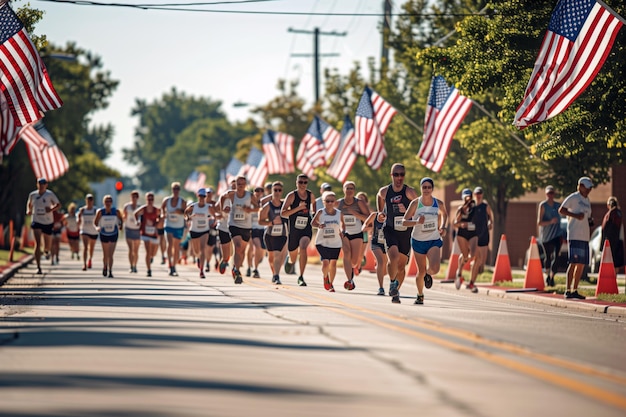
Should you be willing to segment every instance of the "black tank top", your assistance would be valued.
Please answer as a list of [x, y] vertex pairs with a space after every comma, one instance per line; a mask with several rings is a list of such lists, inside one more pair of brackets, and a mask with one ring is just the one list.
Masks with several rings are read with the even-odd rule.
[[293, 209], [299, 206], [300, 202], [303, 201], [306, 203], [306, 210], [301, 210], [289, 216], [289, 223], [290, 231], [294, 231], [296, 229], [304, 229], [300, 224], [297, 228], [295, 223], [299, 220], [301, 223], [305, 218], [307, 223], [304, 228], [311, 227], [311, 215], [310, 211], [311, 203], [311, 192], [306, 189], [307, 197], [303, 200], [300, 198], [298, 192], [294, 192], [294, 199], [289, 209]]
[[386, 225], [394, 229], [394, 219], [398, 216], [403, 216], [405, 213], [400, 212], [399, 205], [401, 202], [404, 206], [405, 210], [407, 209], [411, 201], [406, 195], [407, 184], [405, 184], [402, 189], [398, 192], [394, 191], [391, 183], [388, 187], [387, 192], [385, 197], [386, 219]]

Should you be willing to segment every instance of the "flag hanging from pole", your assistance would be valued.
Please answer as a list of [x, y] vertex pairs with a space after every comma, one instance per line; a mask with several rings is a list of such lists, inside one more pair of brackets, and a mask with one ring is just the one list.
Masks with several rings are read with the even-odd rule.
[[14, 118], [10, 115], [7, 102], [1, 94], [0, 96], [0, 157], [3, 155], [8, 155], [12, 150], [18, 140], [20, 127], [15, 125]]
[[55, 180], [65, 174], [69, 169], [69, 164], [67, 159], [63, 152], [56, 144], [54, 140], [41, 121], [25, 126], [19, 133], [20, 138], [24, 141], [34, 173], [37, 178], [45, 178], [49, 181]]
[[521, 129], [533, 124], [552, 118], [567, 109], [595, 78], [609, 53], [619, 30], [626, 21], [602, 2], [594, 0], [560, 0], [553, 12], [531, 76], [522, 101], [517, 110], [513, 124]]
[[339, 132], [327, 123], [317, 116], [315, 116], [300, 144], [296, 158], [296, 165], [302, 172], [311, 178], [314, 176], [314, 168], [326, 165], [326, 157], [327, 153], [326, 142], [327, 137], [336, 142], [335, 136], [339, 137]]
[[248, 156], [246, 164], [246, 176], [250, 185], [257, 187], [263, 187], [268, 174], [267, 161], [263, 152], [256, 147], [252, 147]]
[[341, 141], [337, 152], [327, 171], [326, 172], [341, 183], [345, 182], [349, 174], [357, 159], [357, 155], [355, 151], [356, 146], [355, 131], [354, 127], [349, 117], [345, 116], [343, 126], [341, 130]]
[[384, 145], [384, 135], [393, 117], [398, 112], [392, 106], [379, 95], [367, 86], [361, 97], [356, 113], [355, 122], [356, 128], [355, 132], [357, 147], [356, 149], [357, 153], [366, 157], [367, 164], [374, 169], [379, 169], [383, 161], [387, 154]]
[[226, 180], [227, 184], [230, 184], [231, 181], [235, 180], [238, 175], [243, 175], [244, 167], [244, 163], [234, 157], [232, 157], [227, 166], [225, 170]]
[[184, 190], [191, 192], [197, 192], [201, 188], [205, 188], [206, 176], [203, 172], [199, 172], [194, 170], [188, 177], [184, 185]]
[[225, 192], [228, 188], [228, 184], [226, 178], [226, 173], [225, 169], [221, 169], [217, 188], [217, 195], [219, 196]]
[[267, 159], [268, 171], [269, 174], [285, 174], [294, 172], [294, 163], [293, 156], [294, 140], [293, 136], [280, 132], [276, 132], [268, 129], [264, 134], [262, 140], [263, 151]]
[[444, 162], [453, 138], [460, 125], [472, 106], [472, 101], [459, 93], [457, 89], [448, 85], [442, 76], [436, 76], [432, 78], [425, 119], [424, 136], [418, 154], [423, 165], [435, 172], [439, 172]]
[[9, 114], [14, 120], [15, 125], [23, 126], [41, 119], [41, 112], [56, 109], [62, 106], [62, 101], [55, 90], [49, 77], [46, 68], [22, 23], [6, 2], [0, 8], [0, 86], [1, 92], [8, 105]]

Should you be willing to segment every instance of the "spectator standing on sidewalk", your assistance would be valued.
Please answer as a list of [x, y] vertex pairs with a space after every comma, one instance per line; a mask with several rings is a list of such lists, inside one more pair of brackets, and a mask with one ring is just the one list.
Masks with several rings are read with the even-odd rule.
[[546, 282], [547, 286], [555, 286], [554, 277], [557, 271], [557, 266], [556, 262], [560, 252], [562, 235], [560, 225], [561, 217], [559, 213], [560, 203], [554, 200], [555, 194], [555, 188], [550, 185], [545, 188], [546, 199], [539, 204], [537, 216], [537, 223], [540, 231], [539, 236], [545, 252], [545, 268], [547, 272]]
[[36, 246], [35, 247], [35, 258], [37, 266], [37, 274], [42, 274], [41, 265], [41, 242], [43, 236], [44, 246], [44, 250], [46, 254], [50, 251], [54, 219], [53, 212], [57, 210], [61, 205], [56, 195], [51, 191], [47, 189], [48, 183], [46, 178], [40, 178], [37, 182], [37, 189], [29, 194], [27, 205], [27, 215], [32, 215], [32, 223], [31, 228], [34, 234]]
[[602, 226], [602, 238], [601, 249], [604, 248], [604, 241], [608, 240], [610, 245], [613, 259], [613, 262], [616, 272], [624, 265], [624, 243], [620, 236], [622, 229], [622, 213], [617, 198], [612, 195], [607, 201], [607, 206], [608, 210], [603, 219]]
[[578, 288], [579, 282], [585, 267], [589, 264], [589, 249], [590, 227], [593, 223], [591, 204], [588, 196], [593, 187], [593, 183], [589, 177], [582, 177], [578, 179], [577, 192], [571, 194], [563, 201], [559, 210], [560, 214], [568, 217], [567, 232], [567, 236], [569, 247], [567, 277], [567, 285], [565, 294], [565, 298], [570, 299], [585, 299], [585, 297], [577, 292]]

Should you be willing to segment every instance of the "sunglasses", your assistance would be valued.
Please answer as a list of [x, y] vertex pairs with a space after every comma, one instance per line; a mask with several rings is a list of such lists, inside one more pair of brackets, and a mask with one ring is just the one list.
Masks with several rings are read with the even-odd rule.
[[423, 186], [420, 188], [425, 189], [431, 189], [434, 187], [430, 186]]
[[324, 200], [324, 202], [329, 203], [333, 203], [336, 201], [334, 200]]
[[405, 173], [403, 172], [395, 172], [391, 175], [394, 177], [405, 177]]
[[284, 190], [280, 189], [273, 189], [273, 192], [281, 192]]
[[146, 199], [149, 201], [154, 201], [154, 198], [150, 197]]
[[179, 187], [176, 187], [172, 188], [172, 190], [180, 190], [180, 188]]
[[308, 184], [308, 181], [298, 181], [298, 184]]

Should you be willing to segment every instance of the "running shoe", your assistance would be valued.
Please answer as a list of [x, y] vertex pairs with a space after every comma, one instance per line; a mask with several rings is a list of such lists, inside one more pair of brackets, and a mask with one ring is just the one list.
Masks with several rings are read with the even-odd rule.
[[382, 288], [379, 288], [377, 295], [382, 296], [386, 295], [385, 294], [385, 292], [384, 288], [380, 287]]
[[400, 304], [401, 303], [399, 295], [395, 295], [397, 296], [392, 296], [391, 302], [396, 304]]
[[204, 279], [205, 277], [205, 275], [203, 271], [200, 271], [199, 275], [201, 279]]
[[286, 273], [289, 274], [293, 274], [295, 269], [294, 264], [295, 263], [290, 263], [287, 259], [285, 262], [285, 266], [284, 268]]
[[83, 266], [82, 270], [85, 271], [87, 270], [87, 266], [85, 266], [87, 265]]
[[102, 273], [105, 278], [107, 276], [107, 272], [108, 272], [106, 267], [104, 267]]
[[90, 269], [92, 268], [92, 261], [90, 258], [87, 263], [87, 268]]
[[330, 292], [335, 292], [335, 290], [333, 286], [331, 285], [329, 289], [327, 290]]
[[397, 297], [399, 294], [399, 284], [398, 280], [393, 280], [390, 282], [389, 291], [389, 295], [393, 297]]
[[258, 270], [254, 268], [252, 276], [255, 278], [260, 278], [260, 274]]
[[209, 272], [210, 270], [210, 264], [207, 260], [205, 268], [205, 272]]
[[424, 295], [417, 295], [417, 297], [414, 303], [415, 304], [419, 305], [423, 305], [424, 303]]
[[170, 275], [174, 276], [178, 276], [178, 274], [175, 267], [172, 268], [172, 274]]
[[353, 276], [358, 276], [360, 274], [361, 270], [360, 268], [354, 267], [353, 268]]
[[223, 261], [219, 263], [219, 270], [220, 274], [224, 274], [228, 266], [228, 263]]
[[240, 272], [238, 270], [235, 272], [235, 276], [234, 283], [237, 284], [242, 284], [243, 282], [242, 276]]
[[455, 286], [458, 291], [460, 289], [462, 284], [464, 280], [462, 275], [457, 275], [455, 278]]
[[151, 277], [152, 275], [151, 270], [147, 270], [147, 277]]
[[246, 272], [246, 276], [249, 277], [251, 276], [251, 269], [252, 268], [248, 267]]
[[[161, 261], [161, 265], [164, 265], [166, 262], [166, 258], [164, 257], [162, 257]], [[151, 263], [153, 260], [152, 258]]]
[[478, 291], [478, 289], [473, 282], [471, 282], [465, 287], [468, 289], [473, 293], [477, 293]]
[[38, 268], [36, 274], [41, 275], [42, 273], [42, 272], [41, 268]]
[[349, 279], [351, 280], [347, 280], [344, 284], [344, 289], [345, 289], [349, 291], [353, 290], [355, 287], [355, 285], [353, 279]]
[[114, 278], [113, 274], [112, 273], [110, 269], [108, 273], [108, 278]]
[[580, 294], [579, 294], [577, 290], [574, 291], [570, 293], [570, 298], [583, 300], [587, 298], [586, 297]]
[[430, 289], [432, 286], [433, 285], [433, 281], [432, 276], [427, 273], [426, 275], [425, 273], [424, 282], [425, 288]]
[[329, 291], [331, 287], [332, 289], [332, 285], [328, 276], [327, 276], [323, 278], [324, 284], [324, 289], [328, 291]]
[[275, 275], [275, 278], [273, 278], [273, 282], [278, 285], [282, 285], [282, 284], [280, 280], [279, 275]]
[[297, 282], [298, 286], [303, 286], [303, 287], [307, 286], [306, 282], [304, 280], [303, 276], [299, 276]]

